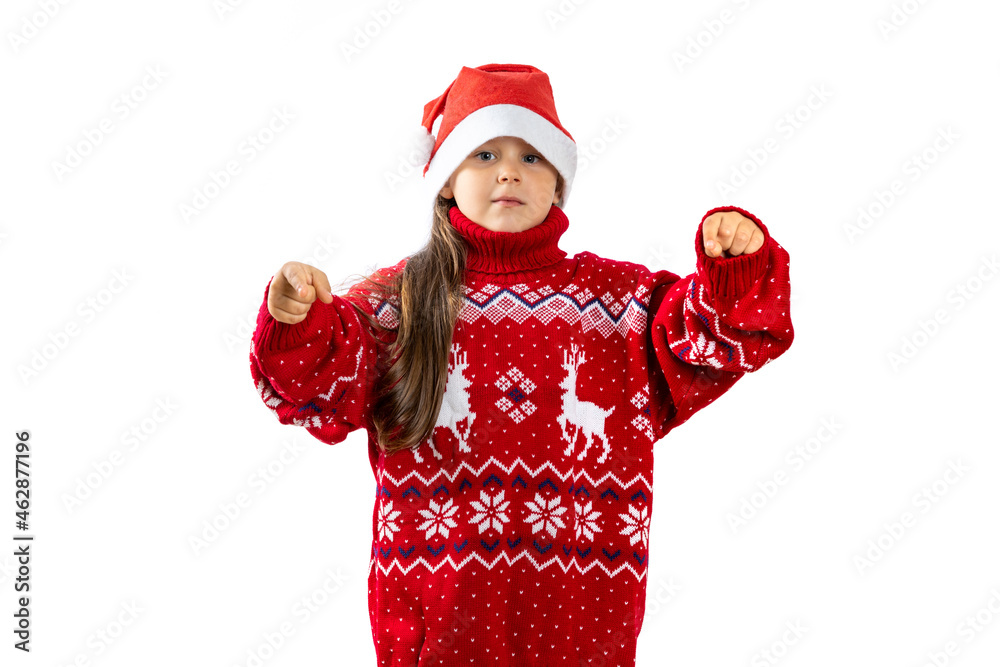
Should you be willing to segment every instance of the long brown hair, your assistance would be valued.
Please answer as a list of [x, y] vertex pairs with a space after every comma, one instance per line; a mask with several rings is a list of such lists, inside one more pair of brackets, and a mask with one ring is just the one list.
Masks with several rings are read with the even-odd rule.
[[[376, 397], [371, 416], [377, 435], [378, 446], [388, 455], [417, 445], [430, 435], [435, 425], [444, 398], [452, 336], [462, 303], [466, 250], [463, 239], [450, 223], [449, 211], [456, 201], [438, 195], [434, 208], [430, 240], [421, 250], [408, 257], [403, 270], [391, 276], [381, 272], [361, 277], [361, 281], [351, 287], [350, 291], [379, 301], [383, 300], [398, 304], [399, 318], [394, 339], [385, 346], [384, 354], [380, 354], [377, 375]], [[390, 330], [351, 299], [351, 306], [370, 324], [382, 343], [391, 339]]]
[[[354, 301], [348, 301], [373, 329], [371, 333], [387, 343], [375, 371], [377, 375], [376, 396], [371, 415], [380, 449], [387, 454], [414, 447], [432, 434], [442, 405], [448, 376], [449, 356], [453, 333], [463, 302], [467, 251], [464, 240], [450, 222], [449, 209], [457, 204], [454, 198], [445, 198], [439, 194], [434, 207], [430, 240], [421, 250], [408, 257], [404, 269], [390, 276], [379, 271], [361, 278], [350, 291], [375, 300], [399, 304], [399, 318], [394, 340], [387, 334], [391, 331]], [[558, 174], [556, 188], [562, 202], [563, 177]]]

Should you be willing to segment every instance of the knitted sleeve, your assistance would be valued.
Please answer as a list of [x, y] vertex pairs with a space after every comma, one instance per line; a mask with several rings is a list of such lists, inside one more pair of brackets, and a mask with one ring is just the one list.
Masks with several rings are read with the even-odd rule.
[[267, 293], [270, 288], [270, 280], [258, 316], [251, 344], [250, 358], [251, 372], [257, 392], [281, 423], [301, 426], [322, 442], [333, 445], [342, 442], [351, 431], [370, 425], [371, 408], [374, 402], [379, 344], [369, 324], [362, 319], [350, 303], [357, 303], [371, 316], [376, 311], [368, 298], [349, 290], [346, 296], [334, 295], [331, 304], [316, 300], [303, 320], [295, 324], [282, 323], [272, 317], [267, 308]]
[[[671, 404], [658, 410], [654, 423], [658, 440], [725, 392], [746, 373], [758, 370], [790, 347], [794, 334], [790, 316], [789, 257], [756, 216], [738, 207], [727, 206], [710, 209], [703, 217], [695, 238], [697, 271], [683, 279], [664, 271], [655, 273], [649, 309], [650, 341], [668, 391]], [[717, 211], [737, 211], [754, 221], [766, 235], [764, 245], [755, 252], [732, 257], [709, 257], [703, 250], [702, 227], [706, 218]]]

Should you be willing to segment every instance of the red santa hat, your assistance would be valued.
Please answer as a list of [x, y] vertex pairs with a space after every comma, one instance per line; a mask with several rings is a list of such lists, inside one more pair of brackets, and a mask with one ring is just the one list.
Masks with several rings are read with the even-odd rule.
[[[440, 96], [425, 105], [421, 133], [424, 184], [432, 204], [454, 171], [476, 147], [496, 137], [511, 136], [520, 138], [533, 146], [556, 168], [565, 182], [560, 208], [565, 207], [577, 166], [577, 146], [575, 140], [559, 121], [548, 76], [534, 66], [513, 64], [489, 64], [474, 68], [463, 67], [457, 77]], [[433, 133], [434, 124], [440, 116], [441, 122], [436, 137]]]

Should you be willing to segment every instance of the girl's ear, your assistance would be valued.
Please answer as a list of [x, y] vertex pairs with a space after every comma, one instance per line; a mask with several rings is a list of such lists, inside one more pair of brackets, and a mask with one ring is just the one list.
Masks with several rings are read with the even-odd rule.
[[452, 199], [454, 195], [452, 188], [450, 186], [450, 179], [442, 188], [439, 193], [443, 198], [448, 199]]

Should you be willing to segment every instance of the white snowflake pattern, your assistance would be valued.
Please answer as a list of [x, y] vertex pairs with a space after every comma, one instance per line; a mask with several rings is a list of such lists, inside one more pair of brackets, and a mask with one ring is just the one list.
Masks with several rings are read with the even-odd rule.
[[555, 539], [556, 533], [556, 527], [561, 528], [567, 527], [560, 517], [569, 509], [561, 506], [561, 500], [559, 496], [553, 497], [548, 503], [541, 495], [536, 493], [534, 501], [526, 501], [526, 505], [531, 514], [524, 520], [532, 525], [532, 534], [544, 529]]
[[649, 525], [650, 518], [648, 512], [648, 508], [644, 506], [641, 511], [634, 506], [630, 504], [628, 513], [620, 513], [619, 516], [624, 520], [626, 525], [621, 532], [622, 535], [631, 535], [630, 545], [634, 545], [641, 540], [643, 548], [645, 549], [648, 541]]
[[708, 340], [703, 333], [699, 333], [696, 341], [691, 341], [691, 349], [686, 360], [693, 364], [721, 368], [721, 363], [712, 356], [716, 351], [716, 345], [715, 341]]
[[490, 497], [484, 489], [480, 494], [480, 500], [470, 502], [472, 507], [477, 513], [471, 518], [471, 522], [478, 525], [480, 535], [491, 527], [498, 532], [503, 533], [503, 524], [509, 522], [509, 518], [505, 512], [511, 501], [504, 501], [504, 493], [502, 489], [497, 495]]
[[576, 538], [579, 539], [582, 533], [588, 539], [594, 541], [594, 533], [602, 532], [595, 519], [601, 515], [601, 512], [592, 509], [592, 501], [590, 501], [584, 506], [574, 503], [576, 513], [575, 532]]
[[418, 512], [427, 520], [416, 528], [419, 530], [427, 529], [426, 538], [428, 539], [438, 532], [444, 537], [448, 537], [450, 528], [455, 528], [458, 524], [453, 518], [458, 508], [453, 505], [453, 500], [449, 499], [442, 506], [432, 500], [429, 503], [430, 510], [423, 509]]
[[398, 532], [400, 529], [395, 520], [402, 512], [398, 510], [393, 510], [393, 501], [388, 502], [380, 505], [378, 519], [378, 534], [380, 540], [387, 536], [389, 540], [392, 540], [395, 532]]

